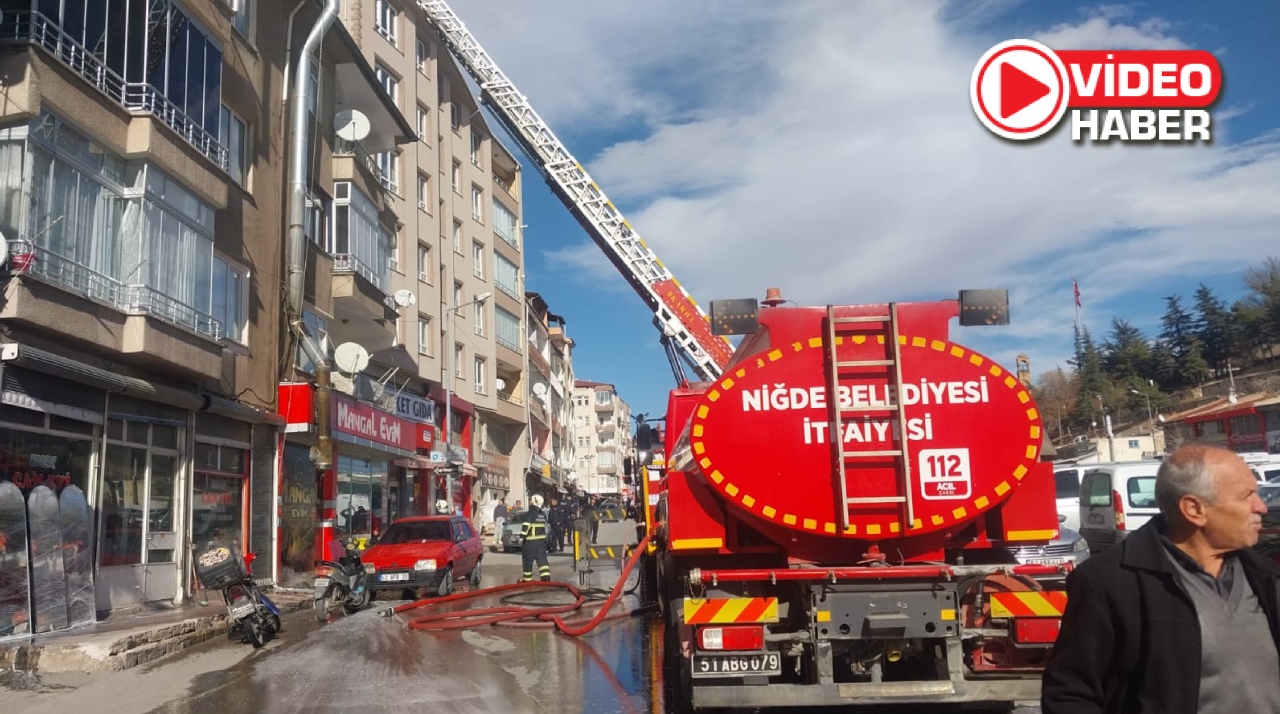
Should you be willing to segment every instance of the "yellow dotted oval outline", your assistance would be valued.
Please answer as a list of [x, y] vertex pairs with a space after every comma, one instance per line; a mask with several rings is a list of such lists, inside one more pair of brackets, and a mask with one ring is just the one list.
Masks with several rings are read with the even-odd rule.
[[[791, 343], [791, 353], [773, 349], [734, 371], [732, 375], [723, 375], [708, 391], [692, 416], [691, 447], [700, 457], [699, 464], [704, 474], [710, 475], [718, 491], [731, 500], [738, 501], [750, 511], [760, 504], [759, 513], [773, 521], [779, 521], [777, 508], [763, 503], [753, 495], [732, 484], [724, 485], [724, 477], [705, 454], [705, 422], [713, 405], [738, 386], [738, 380], [744, 379], [748, 366], [759, 370], [792, 354], [802, 352], [805, 348], [820, 349], [825, 346], [822, 337]], [[946, 354], [980, 368], [987, 364], [986, 357], [949, 341], [899, 335], [899, 343], [904, 346]], [[1036, 463], [1041, 445], [1041, 428], [1038, 411], [1033, 406], [1024, 412], [1030, 424], [1028, 431], [1028, 444], [1024, 453], [1026, 462]], [[1030, 403], [1030, 396], [1021, 383], [993, 361], [985, 372], [1013, 392], [1021, 404]], [[968, 502], [978, 509], [972, 516], [980, 515], [1012, 489], [1009, 479], [997, 483], [993, 489], [995, 500], [984, 494]], [[879, 523], [867, 524], [864, 529], [867, 535], [901, 532], [903, 524], [899, 518]], [[959, 523], [971, 517], [965, 507], [958, 507], [947, 513], [931, 516], [931, 525], [940, 526], [950, 520]], [[828, 535], [858, 535], [857, 524], [852, 524], [841, 534], [836, 523], [824, 522], [820, 530]], [[1020, 482], [1030, 470], [1025, 463], [1020, 463], [1009, 475], [1014, 484]], [[817, 521], [805, 517], [803, 524], [804, 530], [819, 531]], [[796, 525], [798, 516], [784, 513], [781, 520], [787, 525]], [[921, 520], [917, 518], [911, 527], [915, 529], [924, 527]], [[836, 345], [843, 344], [843, 339], [837, 335]]]

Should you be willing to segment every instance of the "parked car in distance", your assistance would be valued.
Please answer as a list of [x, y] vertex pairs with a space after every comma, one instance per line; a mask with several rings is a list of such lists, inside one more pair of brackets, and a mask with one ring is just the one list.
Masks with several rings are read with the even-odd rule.
[[1096, 553], [1121, 541], [1131, 532], [1142, 526], [1158, 513], [1155, 498], [1155, 479], [1160, 461], [1142, 461], [1091, 465], [1082, 477], [1079, 508], [1080, 532], [1087, 542], [1091, 552]]
[[368, 585], [372, 591], [431, 589], [433, 595], [443, 596], [452, 593], [454, 580], [466, 578], [474, 588], [479, 585], [482, 559], [484, 550], [480, 536], [467, 519], [458, 514], [401, 518], [393, 522], [373, 546], [361, 554], [362, 562], [374, 569]]
[[505, 524], [502, 533], [498, 534], [498, 543], [503, 553], [522, 550], [523, 543], [523, 526], [522, 519], [527, 511], [521, 510], [519, 511], [511, 511]]
[[1280, 482], [1280, 459], [1277, 460], [1250, 464], [1250, 467], [1259, 481], [1264, 483], [1269, 482]]
[[1077, 531], [1062, 527], [1058, 538], [1043, 545], [1033, 544], [1011, 545], [1008, 550], [1020, 564], [1057, 565], [1068, 563], [1077, 566], [1089, 558], [1089, 547], [1087, 542]]
[[1263, 517], [1263, 525], [1255, 549], [1275, 562], [1280, 565], [1280, 483], [1267, 483], [1259, 485], [1258, 489], [1259, 495], [1268, 507], [1268, 511]]

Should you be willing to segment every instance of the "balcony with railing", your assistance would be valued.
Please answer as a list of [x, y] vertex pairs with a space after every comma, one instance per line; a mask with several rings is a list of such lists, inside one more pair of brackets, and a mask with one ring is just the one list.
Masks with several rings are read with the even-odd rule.
[[388, 283], [386, 275], [377, 271], [352, 253], [332, 254], [332, 294], [334, 302], [335, 316], [346, 326], [362, 325], [363, 333], [357, 337], [354, 332], [346, 337], [350, 340], [367, 340], [385, 338], [385, 334], [393, 324], [397, 314], [394, 302], [388, 292]]
[[376, 156], [371, 154], [358, 142], [350, 141], [334, 136], [333, 157], [338, 158], [348, 157], [354, 159], [355, 164], [366, 173], [369, 188], [376, 188], [385, 193], [389, 191], [390, 181], [384, 174]]
[[229, 169], [229, 151], [210, 133], [150, 83], [128, 82], [94, 53], [76, 41], [53, 20], [38, 12], [28, 11], [6, 11], [0, 29], [0, 44], [29, 44], [39, 47], [112, 101], [126, 110], [146, 112], [168, 127], [223, 171]]
[[11, 273], [21, 278], [10, 283], [0, 308], [0, 319], [25, 323], [58, 335], [60, 340], [85, 342], [100, 350], [104, 349], [200, 376], [213, 377], [221, 375], [221, 323], [211, 315], [142, 283], [126, 283], [44, 247], [20, 241], [10, 243], [8, 260]]

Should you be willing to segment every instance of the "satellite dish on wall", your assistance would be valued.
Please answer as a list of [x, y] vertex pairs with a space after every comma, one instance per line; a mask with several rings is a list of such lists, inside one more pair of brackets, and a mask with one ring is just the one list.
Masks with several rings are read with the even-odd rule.
[[413, 306], [416, 302], [416, 294], [412, 291], [407, 289], [397, 290], [393, 297], [396, 304], [401, 307], [408, 307]]
[[347, 374], [357, 374], [363, 371], [368, 365], [370, 356], [367, 350], [357, 343], [347, 342], [338, 346], [334, 352], [333, 361], [340, 371]]
[[548, 390], [546, 385], [542, 383], [538, 383], [533, 385], [532, 390], [535, 395], [539, 397], [544, 397], [547, 393]]
[[496, 388], [500, 391], [505, 388], [506, 384], [504, 379], [498, 378], [495, 381]]
[[340, 111], [335, 117], [334, 122], [335, 133], [338, 137], [346, 141], [353, 142], [361, 141], [369, 135], [371, 128], [371, 123], [367, 116], [358, 110], [348, 109]]

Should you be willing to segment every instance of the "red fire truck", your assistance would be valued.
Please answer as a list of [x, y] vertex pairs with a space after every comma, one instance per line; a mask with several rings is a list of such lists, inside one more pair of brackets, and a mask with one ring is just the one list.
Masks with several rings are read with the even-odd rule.
[[958, 300], [925, 303], [787, 308], [776, 300], [756, 311], [754, 301], [711, 304], [712, 322], [720, 331], [749, 332], [718, 379], [671, 391], [665, 429], [666, 473], [643, 481], [653, 507], [650, 528], [666, 630], [666, 674], [673, 701], [695, 707], [753, 707], [895, 703], [1008, 703], [1039, 699], [1039, 678], [1065, 606], [1061, 567], [1016, 564], [1008, 546], [1050, 540], [1058, 535], [1051, 466], [1041, 461], [1042, 420], [1024, 384], [995, 361], [949, 340], [950, 321], [986, 325], [1006, 321], [1005, 296], [997, 291], [969, 291]]
[[[1007, 703], [1039, 699], [1039, 678], [1065, 606], [1060, 566], [1016, 564], [1010, 546], [1050, 542], [1058, 534], [1052, 471], [1041, 459], [1042, 420], [1025, 385], [996, 362], [950, 340], [949, 324], [1005, 324], [1008, 296], [998, 291], [967, 291], [956, 300], [925, 303], [787, 308], [781, 298], [713, 303], [709, 319], [444, 1], [418, 0], [446, 46], [481, 88], [481, 99], [514, 138], [574, 216], [651, 309], [679, 385], [670, 395], [663, 442], [642, 477], [653, 579], [665, 621], [664, 667], [672, 708], [939, 703]], [[725, 335], [746, 334], [734, 351]]]

